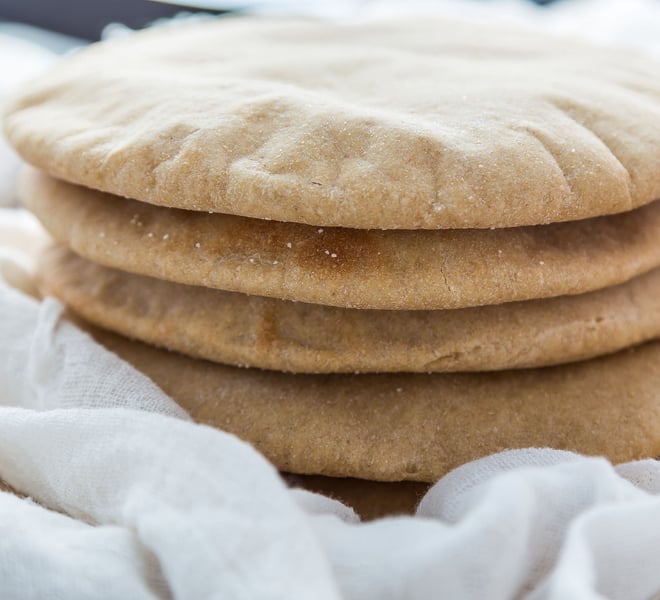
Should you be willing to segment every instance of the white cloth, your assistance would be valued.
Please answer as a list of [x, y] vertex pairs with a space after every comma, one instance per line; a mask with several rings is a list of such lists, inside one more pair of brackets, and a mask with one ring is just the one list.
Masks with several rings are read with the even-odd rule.
[[[37, 45], [21, 39], [0, 33], [0, 114], [2, 113], [4, 99], [18, 84], [27, 79], [34, 76], [46, 67], [53, 59], [52, 53]], [[16, 178], [20, 163], [19, 158], [0, 135], [0, 207], [15, 205], [18, 201], [16, 194]]]

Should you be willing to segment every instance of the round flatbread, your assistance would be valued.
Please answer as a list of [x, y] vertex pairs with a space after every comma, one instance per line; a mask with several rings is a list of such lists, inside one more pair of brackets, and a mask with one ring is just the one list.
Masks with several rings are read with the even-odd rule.
[[318, 476], [305, 476], [289, 474], [282, 474], [285, 480], [291, 487], [304, 489], [331, 497], [353, 508], [363, 521], [390, 516], [414, 514], [417, 506], [429, 488], [429, 484], [417, 482], [385, 482], [371, 481], [352, 478], [337, 478]]
[[405, 310], [458, 308], [581, 293], [615, 285], [660, 265], [660, 201], [619, 215], [534, 227], [488, 230], [386, 231], [328, 228], [164, 208], [117, 197], [72, 185], [32, 170], [25, 174], [22, 199], [54, 236], [82, 256], [103, 265], [176, 282], [302, 302], [355, 308]]
[[596, 47], [542, 35], [431, 19], [344, 25], [322, 22], [243, 18], [156, 29], [94, 46], [62, 61], [51, 73], [28, 85], [9, 107], [3, 125], [10, 141], [25, 160], [65, 180], [154, 204], [325, 226], [396, 229], [509, 227], [578, 219], [625, 211], [660, 197], [660, 68], [657, 63], [625, 50]]
[[41, 257], [40, 286], [43, 293], [56, 296], [87, 321], [126, 336], [200, 358], [228, 364], [295, 372], [429, 372], [498, 370], [565, 363], [608, 353], [660, 336], [660, 268], [620, 285], [588, 294], [473, 308], [437, 311], [385, 311], [346, 309], [278, 300], [173, 283], [98, 266], [61, 246], [52, 248]]
[[509, 448], [548, 447], [607, 457], [615, 463], [660, 456], [660, 343], [655, 342], [605, 357], [558, 367], [489, 373], [451, 374], [304, 375], [228, 367], [157, 349], [113, 334], [95, 332], [101, 342], [146, 374], [198, 421], [215, 426], [250, 442], [281, 471], [388, 481], [410, 480], [432, 482], [460, 464]]

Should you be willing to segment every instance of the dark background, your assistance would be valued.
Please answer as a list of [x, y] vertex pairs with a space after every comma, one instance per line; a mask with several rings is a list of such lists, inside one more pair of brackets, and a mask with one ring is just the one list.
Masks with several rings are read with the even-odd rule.
[[[49, 30], [88, 40], [98, 40], [104, 27], [109, 23], [118, 22], [135, 29], [144, 27], [156, 19], [163, 17], [170, 17], [184, 10], [188, 12], [197, 12], [190, 8], [146, 0], [0, 0], [0, 21], [14, 21], [36, 26]], [[537, 4], [548, 4], [556, 0], [530, 0]], [[221, 13], [225, 11], [211, 11], [207, 10], [203, 12]]]
[[[104, 27], [110, 22], [118, 22], [133, 28], [141, 28], [161, 17], [170, 17], [182, 11], [196, 12], [188, 8], [145, 0], [0, 0], [0, 20], [24, 23], [88, 40], [98, 40]], [[204, 11], [217, 13], [221, 11]]]

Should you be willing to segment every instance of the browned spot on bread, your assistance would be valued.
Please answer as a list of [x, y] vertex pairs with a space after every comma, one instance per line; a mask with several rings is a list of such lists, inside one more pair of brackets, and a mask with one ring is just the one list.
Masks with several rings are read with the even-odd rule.
[[270, 305], [264, 307], [259, 316], [256, 328], [255, 351], [258, 354], [266, 354], [275, 350], [277, 340], [279, 339], [277, 327], [276, 311], [274, 306]]
[[372, 272], [380, 267], [381, 260], [380, 245], [375, 235], [367, 230], [351, 230], [343, 228], [313, 228], [298, 240], [296, 258], [303, 268], [324, 272], [330, 271], [329, 276], [336, 277], [347, 271], [353, 272], [363, 270]]

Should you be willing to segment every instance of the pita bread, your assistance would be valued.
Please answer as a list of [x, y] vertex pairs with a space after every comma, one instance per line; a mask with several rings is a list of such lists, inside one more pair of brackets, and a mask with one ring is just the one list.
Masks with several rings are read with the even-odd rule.
[[304, 489], [325, 495], [338, 500], [354, 509], [363, 521], [389, 516], [401, 515], [405, 514], [412, 515], [429, 487], [429, 484], [414, 482], [380, 482], [348, 478], [335, 478], [319, 476], [304, 476], [288, 474], [283, 474], [285, 480], [291, 487]]
[[302, 302], [354, 308], [396, 310], [426, 310], [458, 308], [581, 293], [615, 285], [660, 265], [660, 201], [620, 215], [536, 227], [486, 230], [388, 231], [324, 228], [157, 207], [67, 184], [33, 170], [24, 174], [22, 200], [57, 240], [67, 245], [80, 255], [105, 266], [176, 282]]
[[228, 364], [295, 372], [430, 372], [496, 370], [546, 365], [574, 361], [612, 352], [660, 336], [660, 268], [615, 287], [581, 295], [473, 308], [438, 311], [385, 311], [345, 309], [277, 300], [172, 283], [103, 267], [79, 257], [61, 245], [43, 254], [40, 267], [42, 292], [58, 297], [76, 313], [96, 325], [139, 340], [197, 357]]
[[550, 447], [606, 457], [615, 463], [660, 456], [660, 342], [654, 342], [609, 356], [557, 367], [488, 373], [450, 374], [305, 375], [229, 367], [161, 350], [108, 333], [95, 332], [101, 342], [149, 376], [198, 421], [218, 427], [250, 442], [281, 471], [387, 481], [407, 480], [433, 482], [452, 469], [464, 463], [509, 448]]
[[65, 59], [22, 91], [7, 111], [4, 124], [7, 137], [25, 160], [59, 177], [83, 185], [154, 204], [325, 226], [408, 229], [509, 227], [572, 220], [625, 211], [660, 197], [660, 87], [657, 63], [626, 50], [597, 47], [539, 34], [430, 19], [347, 25], [302, 20], [235, 18], [157, 29], [93, 46]]

